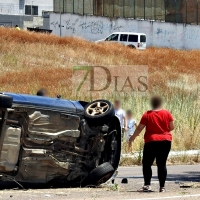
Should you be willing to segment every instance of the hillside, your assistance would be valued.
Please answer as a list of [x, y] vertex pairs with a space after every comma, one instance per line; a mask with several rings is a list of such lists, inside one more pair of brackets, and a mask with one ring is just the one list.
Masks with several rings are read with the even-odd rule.
[[[199, 134], [200, 126], [200, 109], [198, 88], [200, 81], [200, 70], [199, 63], [200, 51], [191, 51], [175, 50], [164, 48], [149, 48], [145, 51], [140, 51], [131, 49], [115, 44], [97, 44], [76, 38], [60, 38], [56, 36], [31, 33], [26, 31], [18, 31], [11, 29], [0, 28], [0, 67], [1, 71], [0, 78], [0, 90], [4, 91], [35, 94], [40, 87], [44, 87], [48, 89], [52, 97], [59, 93], [65, 98], [70, 98], [74, 99], [75, 97], [71, 96], [70, 90], [72, 67], [76, 65], [107, 65], [148, 65], [149, 73], [149, 89], [150, 93], [156, 93], [162, 95], [166, 102], [165, 107], [171, 110], [176, 119], [176, 130], [174, 133], [174, 140], [173, 149], [184, 149], [199, 148], [200, 140]], [[137, 122], [141, 115], [148, 107], [148, 97], [144, 96], [136, 96], [134, 97], [128, 97], [124, 99], [124, 107], [133, 109]], [[136, 149], [138, 149], [143, 137], [139, 137]], [[113, 100], [114, 97], [108, 96], [109, 100]], [[82, 96], [83, 100], [89, 98]]]

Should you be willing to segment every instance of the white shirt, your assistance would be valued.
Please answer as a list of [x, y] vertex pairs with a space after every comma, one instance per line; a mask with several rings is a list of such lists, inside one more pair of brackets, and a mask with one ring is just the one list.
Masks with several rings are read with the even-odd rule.
[[126, 139], [127, 141], [131, 138], [129, 137], [132, 136], [135, 130], [135, 128], [136, 120], [134, 119], [130, 119], [132, 120], [127, 120], [127, 126], [128, 130], [126, 132]]
[[120, 110], [115, 110], [115, 115], [119, 118], [121, 126], [121, 128], [124, 128], [124, 121], [125, 113], [123, 109], [118, 109]]

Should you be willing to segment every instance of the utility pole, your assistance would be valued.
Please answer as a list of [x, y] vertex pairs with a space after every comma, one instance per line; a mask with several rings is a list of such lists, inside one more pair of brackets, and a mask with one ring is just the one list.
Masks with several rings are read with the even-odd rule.
[[60, 10], [60, 38], [62, 35], [62, 30], [61, 19], [61, 15], [62, 15]]
[[197, 0], [196, 5], [197, 3], [196, 8], [197, 6], [196, 15], [196, 22], [198, 26], [198, 0]]

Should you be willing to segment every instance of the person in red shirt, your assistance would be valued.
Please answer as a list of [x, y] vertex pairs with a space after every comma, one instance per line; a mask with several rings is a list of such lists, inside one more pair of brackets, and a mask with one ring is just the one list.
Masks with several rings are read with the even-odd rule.
[[153, 96], [150, 101], [152, 109], [144, 113], [140, 122], [134, 133], [131, 137], [129, 141], [129, 145], [131, 146], [136, 137], [140, 134], [143, 129], [146, 128], [145, 134], [144, 135], [144, 139], [145, 143], [143, 151], [143, 160], [142, 162], [143, 166], [144, 186], [137, 191], [142, 192], [146, 192], [151, 191], [151, 185], [152, 171], [151, 166], [156, 158], [156, 162], [158, 170], [158, 177], [160, 185], [160, 192], [165, 192], [165, 184], [167, 173], [166, 163], [171, 147], [172, 136], [171, 132], [174, 128], [173, 118], [170, 112], [162, 108], [162, 98], [158, 96]]

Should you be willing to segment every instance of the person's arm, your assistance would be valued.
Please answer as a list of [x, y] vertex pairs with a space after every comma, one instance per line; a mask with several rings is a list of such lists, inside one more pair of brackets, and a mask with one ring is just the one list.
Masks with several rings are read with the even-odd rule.
[[135, 128], [137, 128], [138, 127], [137, 123], [134, 124]]
[[174, 121], [171, 121], [169, 124], [169, 130], [172, 131], [174, 130]]
[[[136, 128], [138, 127], [138, 126], [136, 122], [134, 124], [135, 129]], [[130, 135], [132, 136], [134, 133], [134, 132]]]
[[128, 130], [127, 125], [127, 119], [125, 113], [123, 114], [124, 126], [124, 130], [127, 131]]
[[169, 131], [175, 130], [174, 129], [174, 119], [171, 113], [169, 112], [168, 116], [169, 114]]
[[140, 123], [137, 127], [133, 135], [130, 137], [129, 142], [130, 144], [134, 141], [137, 136], [139, 136], [139, 135], [145, 127], [146, 126]]

